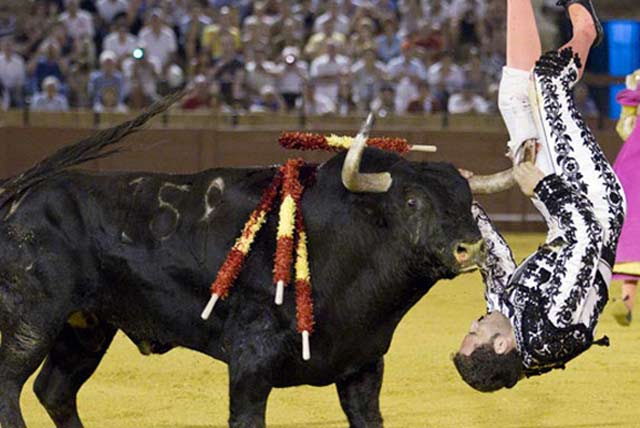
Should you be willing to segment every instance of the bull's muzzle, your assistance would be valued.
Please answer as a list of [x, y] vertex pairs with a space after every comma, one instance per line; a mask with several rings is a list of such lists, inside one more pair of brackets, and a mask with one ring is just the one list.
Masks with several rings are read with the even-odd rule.
[[483, 261], [486, 255], [486, 248], [484, 240], [482, 239], [472, 243], [466, 242], [460, 242], [454, 245], [454, 256], [459, 266], [460, 272], [466, 272], [471, 271], [477, 268], [479, 264]]

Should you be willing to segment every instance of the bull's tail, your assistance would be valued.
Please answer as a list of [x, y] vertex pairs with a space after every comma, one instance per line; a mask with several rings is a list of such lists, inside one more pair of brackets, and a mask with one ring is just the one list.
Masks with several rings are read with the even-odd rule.
[[121, 142], [123, 138], [139, 130], [149, 120], [166, 110], [184, 95], [184, 91], [176, 91], [151, 105], [135, 118], [114, 127], [97, 132], [91, 136], [68, 146], [62, 148], [50, 156], [39, 162], [31, 168], [17, 176], [9, 178], [4, 181], [0, 181], [0, 209], [8, 202], [34, 185], [54, 176], [67, 169], [95, 159], [103, 158], [122, 151], [122, 149], [112, 147], [108, 150], [106, 148]]

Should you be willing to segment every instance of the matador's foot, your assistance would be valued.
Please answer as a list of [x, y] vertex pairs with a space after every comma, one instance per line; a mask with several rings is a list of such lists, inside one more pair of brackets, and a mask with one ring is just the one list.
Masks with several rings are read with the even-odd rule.
[[[580, 65], [580, 60], [570, 47], [558, 51], [551, 51], [542, 55], [535, 65], [530, 82], [529, 92], [534, 120], [541, 131], [540, 136], [543, 144], [553, 144], [553, 141], [545, 141], [554, 136], [558, 137], [563, 134], [566, 128], [563, 118], [567, 111], [573, 104], [571, 89], [578, 80], [578, 72]], [[567, 142], [562, 140], [563, 147], [557, 149], [564, 150], [569, 148], [564, 146]]]
[[602, 25], [596, 13], [595, 9], [591, 0], [558, 0], [556, 5], [563, 7], [568, 11], [569, 7], [574, 4], [578, 4], [585, 8], [587, 12], [591, 15], [595, 29], [596, 35], [593, 46], [597, 46], [600, 45], [604, 37], [604, 33]]
[[[550, 51], [543, 54], [536, 62], [534, 69], [534, 75], [556, 78], [568, 77], [575, 81], [577, 80], [577, 72], [581, 67], [582, 63], [580, 57], [574, 53], [572, 47], [567, 47], [557, 51]], [[575, 76], [573, 76], [573, 71], [576, 71]]]

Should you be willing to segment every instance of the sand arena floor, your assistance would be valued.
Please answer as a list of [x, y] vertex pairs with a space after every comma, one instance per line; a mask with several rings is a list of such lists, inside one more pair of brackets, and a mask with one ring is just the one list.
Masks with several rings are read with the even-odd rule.
[[[640, 391], [640, 309], [634, 326], [621, 328], [612, 318], [616, 303], [610, 302], [599, 326], [598, 335], [607, 334], [613, 343], [610, 348], [595, 347], [569, 365], [567, 369], [524, 381], [513, 389], [492, 394], [483, 394], [473, 391], [460, 380], [449, 358], [472, 319], [483, 311], [481, 275], [475, 273], [439, 283], [401, 322], [386, 360], [386, 370], [381, 398], [382, 410], [386, 428], [430, 427], [449, 428], [571, 428], [640, 427], [640, 406], [637, 402]], [[162, 356], [145, 357], [120, 333], [96, 373], [79, 393], [79, 410], [87, 428], [225, 428], [228, 413], [227, 374], [224, 364], [190, 351], [179, 349]], [[300, 387], [274, 391], [269, 400], [267, 422], [270, 428], [324, 427], [347, 427], [334, 387]], [[32, 377], [22, 396], [23, 409], [29, 428], [49, 428], [53, 425], [31, 391]], [[542, 235], [511, 234], [507, 237], [519, 261], [542, 242]], [[613, 283], [611, 296], [618, 297], [620, 284]]]

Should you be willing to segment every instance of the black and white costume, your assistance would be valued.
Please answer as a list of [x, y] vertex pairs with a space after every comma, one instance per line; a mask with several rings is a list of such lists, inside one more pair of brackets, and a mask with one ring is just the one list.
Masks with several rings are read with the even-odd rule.
[[594, 342], [594, 329], [608, 299], [608, 290], [618, 237], [624, 220], [626, 206], [623, 191], [612, 169], [574, 104], [571, 89], [578, 79], [579, 59], [568, 49], [559, 53], [553, 52], [543, 55], [534, 68], [532, 82], [538, 104], [532, 106], [542, 147], [536, 164], [548, 175], [536, 186], [533, 202], [545, 218], [549, 231], [545, 243], [517, 267], [508, 246], [479, 205], [474, 204], [473, 213], [488, 248], [488, 256], [481, 269], [486, 286], [487, 311], [499, 311], [509, 318], [514, 328], [518, 348], [528, 375], [540, 374], [555, 368], [563, 368], [564, 364], [589, 348]]

